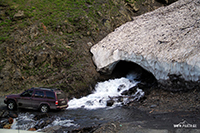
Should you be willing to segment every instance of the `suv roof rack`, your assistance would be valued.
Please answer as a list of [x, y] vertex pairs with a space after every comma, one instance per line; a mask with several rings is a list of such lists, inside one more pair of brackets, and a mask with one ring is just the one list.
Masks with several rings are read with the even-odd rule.
[[61, 89], [54, 88], [50, 88], [38, 87], [33, 87], [30, 89], [36, 89], [43, 90], [47, 90], [52, 91], [59, 90]]

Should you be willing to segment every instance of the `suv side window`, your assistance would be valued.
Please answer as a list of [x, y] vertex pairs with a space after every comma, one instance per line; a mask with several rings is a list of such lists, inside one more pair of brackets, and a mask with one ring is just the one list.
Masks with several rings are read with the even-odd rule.
[[62, 92], [57, 92], [56, 95], [57, 93], [57, 98], [60, 99], [65, 99], [65, 94]]
[[35, 95], [36, 98], [40, 98], [44, 97], [44, 92], [42, 91], [35, 91], [34, 97]]
[[46, 97], [49, 99], [55, 99], [55, 93], [54, 92], [46, 91]]
[[24, 97], [31, 97], [33, 92], [33, 90], [28, 90], [24, 92], [19, 96]]

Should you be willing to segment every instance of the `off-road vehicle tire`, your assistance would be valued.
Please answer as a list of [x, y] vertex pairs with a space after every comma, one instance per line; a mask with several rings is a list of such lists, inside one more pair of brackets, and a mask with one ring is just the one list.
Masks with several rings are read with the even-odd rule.
[[7, 104], [7, 108], [10, 110], [15, 110], [17, 107], [16, 102], [12, 100], [9, 100]]
[[49, 106], [45, 104], [42, 104], [40, 107], [40, 111], [43, 113], [47, 113], [49, 110]]

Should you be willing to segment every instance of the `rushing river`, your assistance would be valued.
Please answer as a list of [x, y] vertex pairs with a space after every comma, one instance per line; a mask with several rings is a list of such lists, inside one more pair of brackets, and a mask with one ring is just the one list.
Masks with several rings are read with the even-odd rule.
[[[12, 129], [16, 129], [27, 130], [34, 127], [40, 127], [36, 130], [39, 131], [45, 131], [49, 129], [54, 129], [59, 128], [61, 133], [65, 131], [70, 131], [76, 129], [80, 129], [86, 127], [94, 127], [107, 122], [116, 121], [125, 121], [140, 120], [142, 116], [143, 117], [148, 117], [146, 114], [135, 109], [127, 107], [116, 107], [111, 109], [105, 108], [94, 109], [90, 110], [82, 108], [74, 109], [69, 109], [65, 111], [51, 112], [47, 114], [50, 116], [36, 120], [35, 121], [34, 117], [41, 114], [42, 113], [28, 111], [28, 113], [24, 110], [19, 113], [17, 118], [12, 126]], [[50, 121], [50, 123], [43, 126], [44, 122], [48, 122], [46, 121]]]
[[[60, 127], [64, 130], [65, 129], [69, 131], [70, 130], [83, 127], [88, 127], [97, 125], [106, 122], [114, 120], [122, 120], [127, 119], [126, 117], [128, 113], [128, 109], [123, 108], [122, 105], [126, 104], [129, 98], [124, 98], [119, 101], [115, 101], [112, 106], [107, 107], [107, 101], [114, 97], [118, 97], [122, 96], [122, 92], [126, 91], [135, 86], [139, 82], [133, 79], [139, 76], [133, 73], [129, 74], [125, 77], [115, 79], [111, 79], [107, 81], [97, 83], [93, 92], [89, 95], [85, 97], [78, 99], [75, 98], [69, 101], [69, 107], [64, 111], [49, 112], [49, 118], [34, 119], [38, 114], [38, 112], [29, 111], [28, 113], [22, 110], [18, 115], [19, 115], [12, 126], [12, 129], [18, 129], [27, 130], [34, 127], [39, 126], [37, 131], [41, 131], [46, 128], [55, 127]], [[139, 100], [140, 98], [144, 96], [144, 92], [141, 89], [137, 88], [136, 92], [132, 96], [135, 100]], [[47, 125], [47, 121], [49, 122]]]
[[[124, 106], [131, 99], [137, 101], [146, 94], [140, 89], [136, 87], [138, 81], [134, 81], [141, 75], [131, 73], [126, 76], [121, 78], [111, 79], [107, 81], [97, 83], [93, 92], [89, 95], [85, 97], [78, 99], [74, 98], [69, 101], [69, 106], [66, 110], [58, 111], [51, 111], [47, 114], [43, 114], [38, 111], [18, 109], [18, 118], [14, 119], [14, 123], [12, 125], [11, 129], [16, 129], [27, 130], [34, 127], [37, 131], [41, 131], [48, 132], [56, 130], [56, 132], [63, 133], [69, 132], [74, 130], [79, 129], [90, 127], [96, 127], [104, 123], [110, 122], [114, 122], [118, 121], [127, 123], [128, 122], [133, 122], [137, 123], [136, 126], [142, 124], [142, 127], [151, 128], [169, 128], [174, 129], [173, 124], [176, 124], [182, 122], [182, 120], [187, 119], [187, 122], [194, 124], [199, 125], [200, 115], [197, 113], [191, 113], [188, 116], [188, 112], [179, 112], [156, 114], [152, 114], [149, 112], [142, 111], [130, 106]], [[124, 92], [131, 89], [129, 88], [133, 88], [136, 90], [131, 95], [127, 95], [121, 94]], [[111, 99], [115, 99], [117, 97], [118, 100], [115, 100], [113, 104], [107, 107], [107, 102]], [[3, 121], [7, 121], [7, 118], [0, 120]], [[0, 105], [1, 107], [6, 108], [5, 105]], [[122, 97], [122, 99], [119, 98]]]
[[[128, 91], [131, 88], [135, 86], [138, 82], [134, 81], [134, 77], [136, 77], [136, 75], [127, 75], [126, 79], [125, 77], [124, 77], [116, 79], [111, 79], [107, 81], [97, 83], [96, 88], [95, 86], [95, 91], [91, 94], [85, 97], [78, 99], [75, 98], [69, 101], [69, 107], [68, 109], [84, 108], [89, 109], [105, 108], [107, 105], [107, 101], [114, 97], [120, 97], [124, 91]], [[131, 96], [138, 100], [142, 97], [144, 96], [144, 92], [141, 89], [137, 88], [137, 90], [135, 94]], [[125, 104], [128, 100], [128, 98], [123, 98], [122, 101], [116, 101], [112, 107], [121, 106], [119, 105]]]

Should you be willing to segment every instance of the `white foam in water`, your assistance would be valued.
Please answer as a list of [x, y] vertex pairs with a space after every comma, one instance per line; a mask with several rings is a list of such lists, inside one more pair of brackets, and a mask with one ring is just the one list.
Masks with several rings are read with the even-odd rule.
[[[121, 96], [121, 93], [126, 90], [130, 89], [130, 88], [135, 86], [137, 83], [137, 82], [133, 80], [135, 78], [130, 76], [126, 78], [123, 77], [118, 79], [111, 79], [107, 81], [97, 83], [97, 84], [95, 87], [95, 91], [91, 94], [85, 97], [83, 97], [79, 99], [74, 98], [68, 102], [69, 106], [67, 109], [71, 109], [82, 108], [90, 109], [105, 108], [108, 100], [111, 99], [108, 97], [112, 97]], [[140, 98], [139, 94], [142, 94], [143, 91], [139, 89], [136, 93], [138, 93], [134, 95], [139, 96], [138, 98]], [[122, 103], [115, 103], [114, 106], [121, 104]], [[129, 78], [130, 78], [132, 79], [128, 79]], [[119, 86], [124, 86], [122, 87]], [[120, 87], [121, 91], [119, 88]]]
[[[37, 121], [33, 119], [35, 115], [27, 113], [21, 113], [19, 114], [17, 119], [14, 119], [14, 121], [11, 127], [11, 129], [14, 129], [27, 130], [31, 128], [32, 128], [38, 124], [39, 121], [40, 123], [40, 120], [37, 120]], [[43, 128], [44, 129], [50, 127], [57, 126], [68, 127], [72, 126], [77, 127], [80, 125], [76, 124], [75, 124], [73, 120], [66, 119], [62, 120], [64, 119], [60, 119], [60, 117], [57, 117], [52, 123]], [[37, 131], [42, 131], [42, 129], [38, 129]]]
[[36, 123], [37, 122], [33, 120], [33, 118], [35, 115], [27, 113], [21, 113], [19, 114], [17, 119], [14, 119], [14, 121], [11, 127], [11, 129], [15, 129], [28, 130], [28, 129], [33, 127]]
[[51, 127], [51, 128], [56, 126], [69, 127], [73, 126], [74, 127], [79, 127], [79, 125], [74, 123], [74, 120], [61, 120], [59, 117], [50, 124], [42, 129], [40, 129], [36, 130], [39, 132], [44, 130], [43, 129], [46, 129]]
[[137, 89], [137, 90], [134, 95], [133, 94], [131, 98], [127, 98], [123, 100], [123, 103], [126, 104], [128, 103], [136, 100], [136, 101], [140, 100], [140, 97], [141, 99], [144, 95], [145, 94], [144, 91], [138, 88]]
[[52, 122], [53, 127], [54, 126], [58, 126], [57, 125], [66, 127], [75, 126], [75, 127], [79, 126], [79, 125], [72, 123], [75, 121], [71, 120], [62, 120], [59, 118], [58, 118]]

